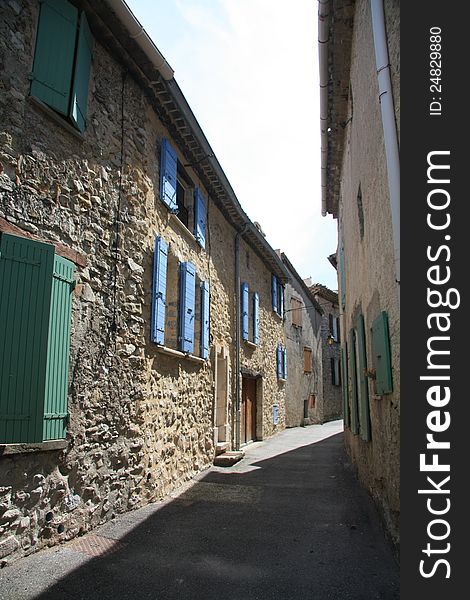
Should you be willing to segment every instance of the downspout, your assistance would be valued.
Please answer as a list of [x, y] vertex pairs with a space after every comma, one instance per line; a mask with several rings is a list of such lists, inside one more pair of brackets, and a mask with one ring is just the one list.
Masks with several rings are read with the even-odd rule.
[[326, 216], [327, 172], [328, 148], [328, 52], [329, 30], [329, 14], [330, 4], [329, 0], [319, 0], [318, 5], [318, 37], [320, 96], [320, 118], [321, 140], [321, 212], [322, 216]]
[[241, 299], [240, 288], [241, 284], [240, 277], [240, 238], [244, 235], [249, 223], [245, 223], [243, 229], [237, 232], [235, 238], [235, 308], [236, 312], [235, 327], [235, 371], [236, 375], [235, 388], [235, 450], [240, 451], [241, 402], [240, 369], [240, 336], [241, 320], [240, 316], [241, 310]]
[[167, 81], [173, 78], [174, 72], [171, 67], [150, 38], [143, 27], [134, 15], [124, 0], [106, 0], [106, 4], [111, 8], [128, 31], [130, 37], [134, 39], [163, 77]]
[[396, 281], [400, 285], [400, 172], [398, 139], [395, 118], [392, 87], [391, 81], [384, 13], [383, 0], [371, 0], [372, 26], [373, 32], [380, 103], [383, 127], [388, 180], [390, 205], [391, 209]]

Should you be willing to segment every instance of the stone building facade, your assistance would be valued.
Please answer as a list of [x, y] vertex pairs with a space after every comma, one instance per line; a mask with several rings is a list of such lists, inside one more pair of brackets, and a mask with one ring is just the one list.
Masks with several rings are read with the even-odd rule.
[[[121, 0], [83, 1], [33, 1], [0, 3], [0, 245], [0, 321], [2, 326], [0, 388], [0, 559], [9, 560], [84, 533], [116, 514], [156, 501], [212, 463], [217, 450], [236, 449], [251, 439], [265, 439], [285, 427], [285, 389], [276, 369], [277, 347], [285, 345], [283, 325], [272, 299], [273, 280], [281, 290], [288, 277], [282, 262], [244, 212], [176, 82], [172, 70]], [[56, 59], [60, 63], [51, 76], [43, 66]], [[258, 299], [247, 308], [243, 302], [245, 291]], [[252, 331], [246, 341], [242, 329], [246, 320]]]
[[[290, 277], [285, 287], [285, 333], [288, 361], [286, 385], [286, 426], [292, 427], [324, 422], [341, 417], [341, 391], [339, 379], [334, 379], [335, 374], [339, 377], [339, 360], [338, 339], [332, 337], [332, 321], [330, 317], [335, 312], [331, 303], [316, 295], [314, 288], [307, 287], [311, 282], [302, 279], [285, 254], [280, 253]], [[332, 361], [337, 361], [336, 366], [332, 365]]]
[[322, 388], [321, 422], [342, 418], [343, 413], [341, 366], [341, 326], [338, 299], [338, 293], [318, 283], [311, 285], [309, 280], [309, 290], [322, 310], [322, 317], [320, 334], [321, 338]]
[[[328, 76], [321, 116], [325, 159], [324, 170], [323, 211], [338, 219], [338, 246], [337, 257], [342, 338], [343, 390], [345, 402], [345, 438], [347, 448], [360, 479], [376, 501], [392, 539], [397, 544], [399, 540], [399, 437], [400, 391], [399, 252], [396, 242], [399, 237], [397, 190], [394, 177], [398, 171], [398, 146], [400, 122], [399, 53], [399, 3], [394, 0], [376, 1], [357, 0], [349, 2], [328, 1], [320, 12], [321, 71]], [[386, 118], [391, 127], [383, 128]], [[376, 64], [376, 54], [383, 62]]]

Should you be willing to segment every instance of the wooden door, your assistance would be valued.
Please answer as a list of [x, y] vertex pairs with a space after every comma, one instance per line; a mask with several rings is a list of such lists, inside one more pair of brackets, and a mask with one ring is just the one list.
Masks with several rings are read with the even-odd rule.
[[242, 379], [242, 395], [241, 418], [241, 443], [246, 443], [256, 439], [256, 379], [252, 378], [244, 377]]

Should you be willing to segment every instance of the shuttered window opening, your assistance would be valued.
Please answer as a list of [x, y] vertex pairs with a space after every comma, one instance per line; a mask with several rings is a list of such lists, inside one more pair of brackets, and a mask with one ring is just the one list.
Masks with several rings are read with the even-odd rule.
[[194, 194], [195, 198], [194, 203], [194, 234], [196, 239], [202, 248], [205, 248], [206, 240], [206, 212], [207, 210], [206, 205], [206, 201], [203, 195], [200, 190], [196, 187]]
[[345, 427], [350, 427], [350, 420], [349, 397], [349, 387], [348, 372], [347, 349], [347, 344], [345, 343], [341, 351], [341, 362], [342, 384], [343, 406], [343, 415], [344, 423]]
[[351, 429], [352, 433], [356, 434], [359, 432], [358, 399], [358, 387], [356, 345], [356, 333], [354, 329], [351, 328], [349, 338], [350, 365], [351, 377], [351, 411], [350, 415], [351, 419]]
[[92, 56], [93, 40], [84, 11], [80, 14], [77, 8], [66, 0], [43, 0], [40, 10], [33, 67], [31, 78], [31, 94], [62, 115], [70, 119], [76, 128], [83, 132], [86, 127], [88, 93]]
[[391, 393], [393, 389], [391, 357], [388, 317], [386, 312], [382, 311], [372, 324], [372, 343], [373, 357], [375, 369], [375, 380], [376, 394], [381, 395]]
[[296, 298], [292, 297], [291, 300], [291, 309], [292, 321], [292, 325], [298, 327], [302, 327], [302, 301]]
[[259, 318], [260, 320], [259, 313], [259, 296], [258, 292], [254, 292], [253, 297], [253, 343], [257, 345], [259, 344]]
[[155, 240], [155, 247], [153, 267], [152, 293], [151, 306], [151, 341], [158, 344], [164, 345], [165, 339], [165, 322], [166, 300], [167, 274], [168, 250], [168, 246], [164, 240], [158, 235]]
[[209, 354], [210, 326], [209, 284], [205, 281], [201, 283], [201, 332], [200, 355], [202, 359], [207, 359]]
[[338, 358], [333, 358], [333, 356], [330, 360], [331, 377], [332, 385], [336, 386], [340, 386], [341, 384], [340, 366], [340, 362]]
[[195, 267], [189, 262], [180, 263], [180, 300], [179, 323], [179, 350], [186, 353], [193, 353], [194, 349], [195, 308], [195, 284], [196, 274]]
[[173, 213], [177, 213], [178, 210], [176, 198], [177, 192], [177, 157], [175, 149], [167, 139], [162, 139], [161, 146], [160, 169], [160, 197], [162, 201]]
[[308, 347], [304, 347], [304, 373], [308, 373], [307, 374], [312, 372], [312, 349]]
[[345, 257], [344, 246], [341, 244], [340, 251], [339, 269], [340, 279], [341, 297], [341, 301], [342, 309], [345, 309], [346, 302], [345, 273]]
[[282, 319], [284, 316], [284, 287], [278, 280], [276, 276], [272, 273], [272, 286], [271, 290], [272, 296], [272, 307], [274, 312], [276, 312]]
[[284, 348], [279, 342], [276, 349], [276, 367], [277, 375], [278, 379], [285, 380], [287, 379], [287, 351], [285, 347]]
[[366, 375], [367, 367], [366, 341], [365, 332], [364, 318], [361, 313], [357, 319], [356, 341], [357, 345], [357, 361], [358, 383], [359, 420], [359, 431], [361, 438], [365, 441], [370, 441], [371, 437], [370, 411], [369, 402], [368, 379]]
[[249, 317], [248, 313], [249, 301], [249, 288], [248, 283], [244, 282], [241, 285], [241, 316], [242, 338], [245, 341], [247, 341], [249, 337]]
[[71, 295], [74, 283], [74, 264], [54, 254], [54, 246], [3, 233], [0, 240], [0, 328], [2, 332], [0, 339], [0, 443], [36, 443], [51, 439], [61, 439], [65, 437], [68, 412], [67, 406], [71, 308]]

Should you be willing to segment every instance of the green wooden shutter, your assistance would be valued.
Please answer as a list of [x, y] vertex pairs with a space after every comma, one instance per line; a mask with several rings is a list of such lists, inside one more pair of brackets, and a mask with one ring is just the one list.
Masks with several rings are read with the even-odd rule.
[[389, 334], [388, 317], [386, 312], [382, 311], [378, 317], [374, 321], [372, 325], [372, 344], [376, 374], [376, 393], [380, 395], [393, 392], [393, 386], [391, 360], [390, 341]]
[[74, 59], [78, 17], [78, 9], [65, 0], [44, 0], [41, 5], [37, 34], [35, 54], [32, 75], [31, 94], [62, 114], [68, 115]]
[[352, 398], [351, 399], [351, 429], [352, 433], [357, 434], [359, 431], [358, 400], [358, 389], [357, 372], [356, 349], [356, 333], [354, 329], [350, 329], [350, 353], [351, 375]]
[[0, 242], [0, 443], [25, 443], [42, 441], [49, 323], [51, 300], [52, 277], [54, 264], [54, 246], [3, 233]]
[[80, 131], [84, 132], [86, 125], [89, 79], [90, 75], [92, 55], [92, 48], [93, 40], [85, 14], [86, 13], [82, 13], [80, 19], [80, 25], [77, 48], [74, 78], [72, 90], [72, 96], [70, 112], [70, 117]]
[[343, 401], [344, 405], [343, 414], [344, 423], [345, 427], [350, 427], [349, 395], [348, 378], [347, 348], [347, 344], [345, 343], [342, 348], [341, 355], [342, 384]]
[[359, 416], [360, 436], [365, 441], [370, 441], [371, 437], [370, 412], [369, 404], [368, 379], [366, 375], [367, 365], [366, 343], [365, 334], [364, 318], [361, 313], [357, 319], [358, 364], [358, 378], [359, 400]]
[[47, 357], [43, 436], [43, 440], [61, 439], [66, 437], [66, 428], [68, 417], [68, 382], [72, 294], [74, 283], [74, 263], [60, 256], [55, 256], [52, 289], [49, 326], [49, 337]]

